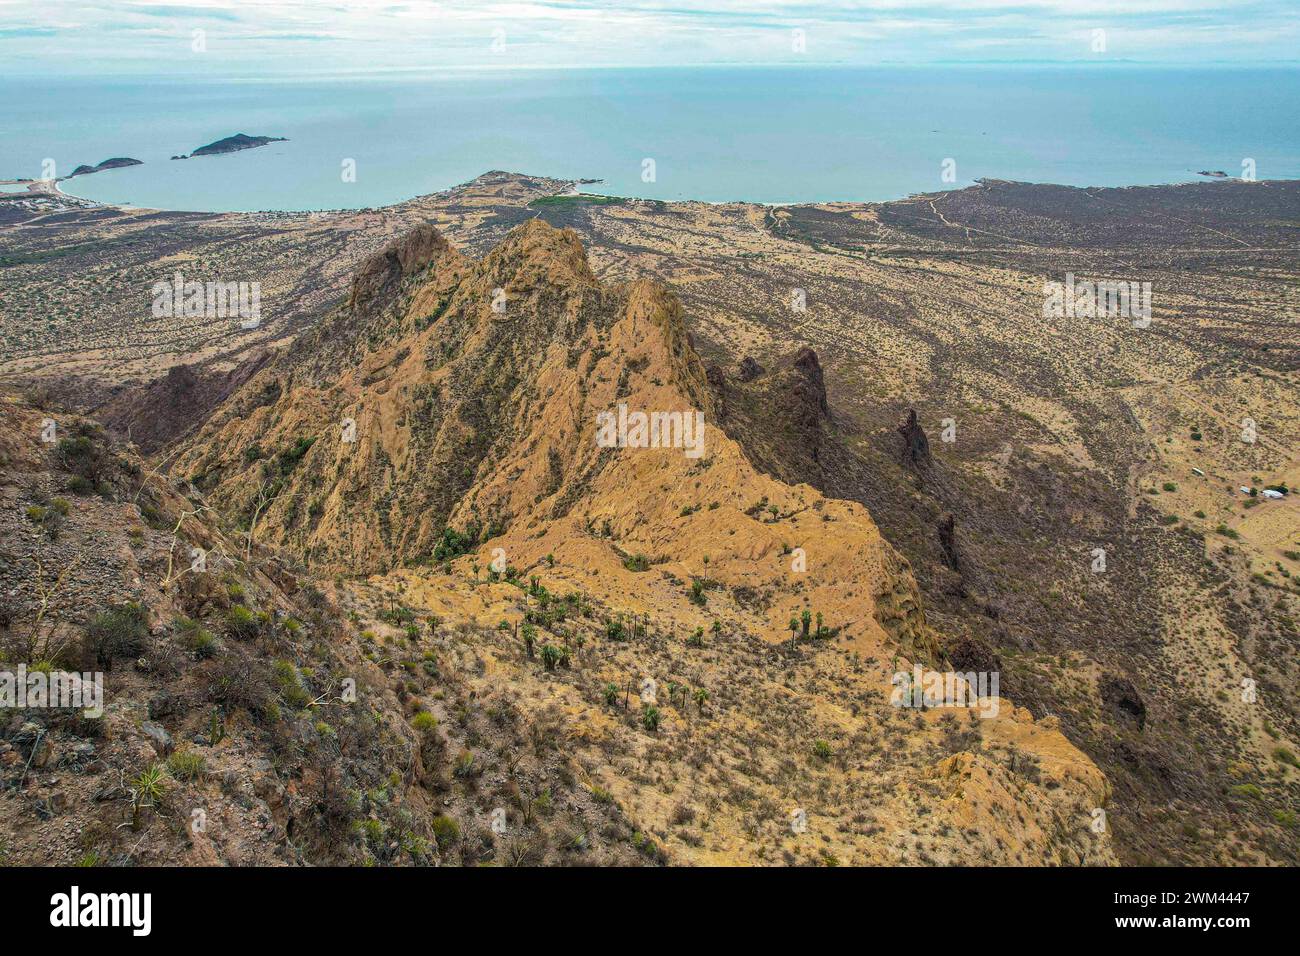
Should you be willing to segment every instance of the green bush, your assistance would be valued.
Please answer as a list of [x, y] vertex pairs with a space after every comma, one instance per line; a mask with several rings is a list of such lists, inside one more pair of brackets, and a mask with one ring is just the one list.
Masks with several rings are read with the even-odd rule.
[[217, 639], [196, 621], [187, 617], [181, 616], [174, 621], [173, 626], [181, 644], [194, 654], [196, 658], [201, 660], [210, 658], [217, 652]]
[[307, 707], [311, 700], [311, 696], [307, 689], [303, 686], [299, 672], [292, 662], [281, 659], [275, 661], [272, 667], [273, 678], [286, 704], [297, 710]]
[[661, 714], [657, 707], [653, 705], [646, 705], [643, 710], [642, 719], [643, 725], [648, 732], [656, 732], [659, 728], [661, 721]]
[[444, 849], [460, 839], [460, 827], [455, 820], [445, 815], [438, 815], [432, 819], [430, 826], [436, 841], [440, 849]]
[[707, 598], [704, 592], [704, 583], [699, 579], [694, 579], [691, 586], [690, 597], [691, 602], [700, 606], [706, 605]]
[[248, 608], [242, 605], [234, 605], [226, 612], [225, 621], [227, 634], [234, 639], [243, 640], [250, 640], [256, 637], [260, 628], [257, 618]]
[[177, 750], [171, 754], [167, 761], [167, 769], [171, 776], [177, 779], [194, 781], [206, 776], [206, 762], [203, 756], [188, 750]]

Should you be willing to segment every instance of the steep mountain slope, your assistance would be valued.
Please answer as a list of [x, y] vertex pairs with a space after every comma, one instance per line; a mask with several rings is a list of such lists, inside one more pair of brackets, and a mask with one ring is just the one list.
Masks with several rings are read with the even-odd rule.
[[[372, 653], [369, 631], [363, 631], [293, 562], [241, 543], [185, 484], [168, 481], [93, 422], [52, 408], [34, 409], [0, 399], [0, 676], [35, 670], [103, 673], [102, 715], [67, 708], [7, 707], [0, 713], [0, 864], [54, 865], [517, 864], [630, 864], [653, 861], [620, 809], [578, 782], [575, 764], [550, 735], [554, 719], [542, 708], [535, 721], [500, 687], [480, 692], [461, 672], [467, 654], [436, 629], [386, 627], [384, 654]], [[498, 754], [509, 756], [509, 775], [479, 772]], [[492, 825], [497, 807], [515, 822], [503, 830]], [[48, 420], [56, 422], [57, 443], [41, 441]], [[467, 716], [471, 708], [491, 711], [491, 719]]]
[[[718, 409], [674, 296], [650, 282], [605, 287], [594, 279], [576, 235], [531, 220], [478, 263], [465, 259], [430, 228], [420, 228], [363, 264], [346, 305], [249, 380], [179, 452], [173, 471], [188, 477], [218, 511], [237, 517], [247, 541], [293, 552], [315, 571], [332, 574], [359, 621], [393, 615], [449, 622], [474, 633], [483, 687], [512, 686], [524, 702], [554, 698], [570, 722], [570, 748], [630, 814], [661, 841], [669, 859], [768, 860], [1106, 862], [1109, 840], [1089, 828], [1108, 791], [1105, 779], [1055, 728], [1004, 701], [994, 716], [890, 707], [891, 675], [916, 664], [942, 664], [906, 562], [883, 540], [864, 507], [759, 474], [738, 444], [713, 425]], [[602, 417], [636, 412], [704, 415], [703, 444], [679, 447], [601, 447]], [[813, 839], [790, 847], [789, 807], [812, 800], [825, 828]], [[805, 735], [796, 746], [814, 765], [798, 768], [789, 754], [791, 732]], [[628, 703], [640, 694], [640, 719]]]
[[[779, 638], [790, 616], [808, 606], [879, 645], [889, 632], [905, 654], [929, 657], [933, 649], [905, 562], [883, 541], [865, 509], [758, 475], [732, 440], [706, 424], [714, 418], [712, 399], [673, 297], [649, 282], [604, 289], [592, 278], [576, 236], [535, 221], [517, 230], [480, 264], [470, 266], [431, 230], [419, 230], [362, 269], [348, 305], [292, 356], [253, 379], [230, 408], [217, 414], [176, 463], [223, 508], [248, 516], [255, 539], [289, 547], [323, 570], [382, 571], [433, 559], [446, 529], [485, 529], [516, 566], [532, 565], [548, 554], [567, 567], [616, 567], [624, 554], [641, 554], [668, 573], [730, 587], [783, 592], [751, 624]], [[602, 449], [596, 441], [598, 416], [623, 404], [631, 411], [703, 414], [706, 425], [698, 458], [687, 448]], [[807, 571], [793, 571], [793, 547], [805, 549]], [[689, 592], [681, 590], [677, 612], [687, 616]], [[250, 409], [251, 401], [276, 394], [276, 401]]]

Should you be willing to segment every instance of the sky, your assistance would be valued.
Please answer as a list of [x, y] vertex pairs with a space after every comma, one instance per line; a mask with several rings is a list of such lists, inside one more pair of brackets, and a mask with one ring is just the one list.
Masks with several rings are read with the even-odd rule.
[[763, 0], [206, 0], [167, 3], [162, 0], [0, 0], [0, 74], [60, 76], [109, 74], [240, 75], [561, 67], [806, 64], [814, 66], [961, 63], [1055, 63], [1121, 61], [1178, 65], [1300, 63], [1300, 0]]

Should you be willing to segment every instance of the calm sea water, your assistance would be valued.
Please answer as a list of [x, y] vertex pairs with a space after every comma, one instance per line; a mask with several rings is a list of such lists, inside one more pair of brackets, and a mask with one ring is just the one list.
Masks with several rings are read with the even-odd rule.
[[[54, 158], [59, 174], [115, 156], [138, 157], [146, 165], [79, 177], [64, 189], [97, 200], [176, 210], [301, 210], [385, 205], [455, 185], [490, 169], [605, 181], [591, 190], [650, 198], [783, 202], [887, 199], [968, 184], [981, 177], [1082, 185], [1129, 185], [1194, 180], [1203, 168], [1241, 176], [1243, 158], [1255, 159], [1258, 178], [1300, 178], [1300, 70], [991, 67], [843, 69], [750, 68], [550, 71], [386, 78], [261, 81], [5, 80], [0, 116], [0, 178], [41, 176], [43, 159]], [[237, 132], [288, 137], [290, 141], [230, 155], [173, 162], [168, 158]], [[955, 160], [955, 182], [942, 179], [944, 159]], [[347, 160], [355, 162], [355, 183], [343, 180]], [[645, 159], [654, 159], [654, 181], [645, 178]]]

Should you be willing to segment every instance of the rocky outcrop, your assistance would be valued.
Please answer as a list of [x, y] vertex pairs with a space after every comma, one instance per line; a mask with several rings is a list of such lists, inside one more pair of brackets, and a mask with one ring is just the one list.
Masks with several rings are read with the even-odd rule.
[[920, 425], [915, 409], [909, 411], [907, 419], [897, 430], [903, 439], [903, 460], [917, 467], [929, 465], [930, 459], [928, 439]]
[[1129, 722], [1140, 731], [1145, 727], [1147, 714], [1146, 704], [1133, 682], [1126, 677], [1115, 675], [1106, 675], [1100, 682], [1100, 696], [1107, 706], [1125, 722]]
[[392, 294], [404, 280], [426, 269], [437, 260], [452, 251], [446, 240], [433, 226], [424, 225], [391, 242], [387, 247], [364, 260], [355, 273], [349, 293], [348, 306], [353, 312], [374, 310], [392, 304]]
[[939, 522], [938, 534], [941, 550], [945, 561], [949, 568], [955, 571], [960, 571], [961, 567], [956, 538], [956, 522], [955, 515], [949, 514]]
[[804, 347], [776, 361], [769, 370], [748, 356], [740, 362], [733, 376], [716, 366], [710, 369], [710, 384], [721, 403], [722, 421], [729, 434], [734, 435], [755, 465], [787, 482], [815, 481], [821, 477], [822, 452], [827, 436], [829, 406], [823, 372], [815, 350]]
[[738, 365], [737, 378], [742, 382], [749, 382], [753, 380], [764, 373], [765, 369], [755, 360], [751, 357], [745, 356]]

